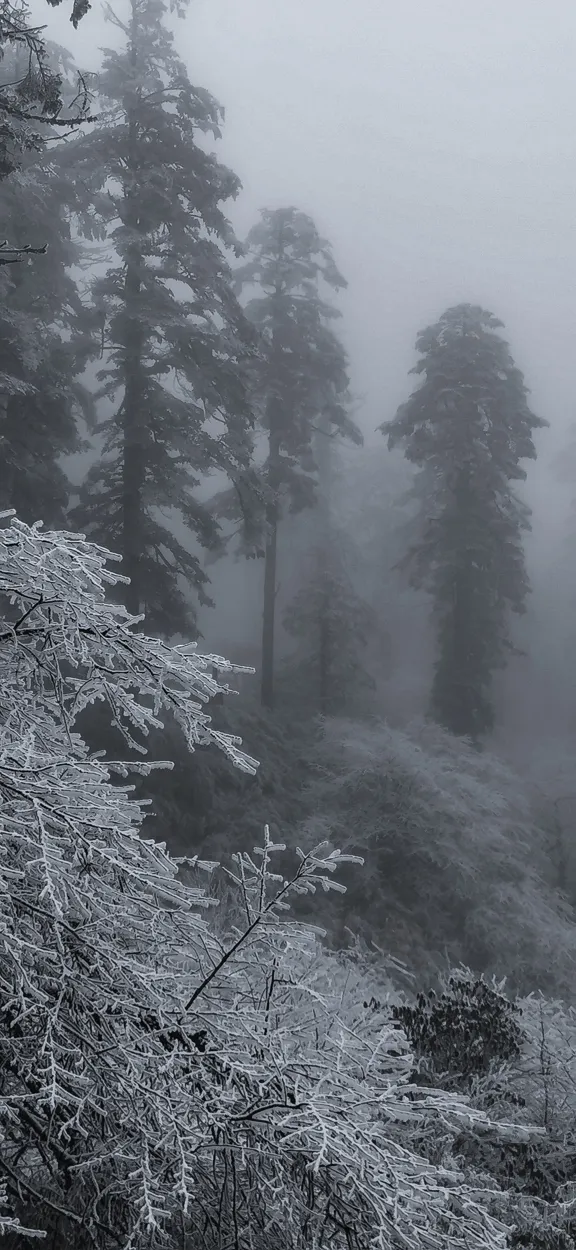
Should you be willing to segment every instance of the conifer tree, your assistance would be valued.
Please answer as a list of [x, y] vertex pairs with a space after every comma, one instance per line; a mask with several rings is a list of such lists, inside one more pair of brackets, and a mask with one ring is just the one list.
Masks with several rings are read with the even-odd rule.
[[312, 218], [292, 207], [265, 211], [247, 237], [248, 260], [237, 274], [238, 283], [258, 290], [247, 303], [247, 312], [259, 331], [263, 346], [260, 360], [254, 371], [254, 393], [256, 408], [268, 447], [264, 471], [267, 495], [262, 651], [261, 696], [264, 707], [274, 707], [274, 642], [277, 588], [277, 553], [278, 527], [286, 505], [294, 512], [314, 504], [317, 478], [313, 452], [314, 432], [321, 417], [330, 430], [338, 431], [358, 442], [362, 439], [349, 415], [348, 364], [345, 351], [331, 325], [341, 313], [321, 296], [322, 283], [335, 290], [347, 286], [335, 264], [330, 244], [320, 236]]
[[518, 499], [511, 484], [526, 477], [520, 461], [536, 457], [532, 431], [548, 424], [530, 411], [522, 373], [515, 366], [507, 344], [497, 332], [503, 323], [478, 306], [460, 305], [446, 311], [438, 322], [419, 334], [416, 346], [422, 357], [413, 370], [423, 380], [392, 421], [382, 426], [390, 448], [401, 446], [407, 459], [419, 467], [415, 489], [421, 505], [419, 536], [406, 556], [415, 585], [425, 587], [432, 595], [437, 628], [438, 650], [430, 702], [431, 716], [455, 734], [470, 736], [475, 743], [492, 728], [494, 716], [491, 692], [492, 677], [513, 649], [509, 632], [509, 613], [523, 613], [529, 588], [522, 545], [522, 533], [529, 529], [529, 509]]
[[[63, 159], [89, 193], [89, 211], [79, 215], [80, 228], [86, 236], [103, 233], [116, 252], [110, 269], [92, 285], [93, 308], [102, 319], [103, 362], [97, 396], [113, 410], [100, 424], [104, 453], [88, 474], [73, 520], [92, 537], [120, 551], [129, 580], [124, 602], [131, 613], [144, 612], [149, 628], [165, 635], [195, 632], [195, 614], [183, 591], [183, 581], [194, 589], [201, 603], [208, 603], [206, 576], [193, 545], [217, 550], [220, 526], [194, 493], [202, 476], [221, 469], [234, 481], [244, 481], [251, 457], [250, 412], [242, 370], [252, 353], [253, 333], [233, 293], [225, 248], [238, 246], [220, 204], [238, 193], [239, 180], [195, 139], [198, 131], [218, 137], [222, 111], [209, 94], [192, 86], [163, 21], [168, 7], [163, 0], [131, 0], [127, 22], [112, 18], [126, 39], [123, 51], [106, 51], [100, 82], [102, 98], [99, 120], [89, 134], [68, 145]], [[185, 527], [186, 539], [179, 540], [166, 510]]]
[[[68, 481], [60, 463], [61, 456], [79, 450], [77, 417], [92, 415], [88, 393], [78, 380], [88, 350], [82, 301], [70, 268], [81, 261], [81, 249], [71, 233], [69, 210], [78, 199], [78, 190], [53, 167], [49, 151], [40, 149], [23, 154], [20, 168], [0, 181], [0, 237], [9, 241], [14, 262], [0, 267], [0, 508], [14, 507], [27, 523], [41, 518], [45, 523], [63, 525], [68, 504]], [[45, 46], [50, 63], [71, 75], [69, 55], [52, 45]], [[5, 57], [3, 70], [18, 79], [18, 56]], [[29, 240], [42, 241], [41, 256], [28, 257]]]
[[[76, 89], [72, 93], [66, 90], [67, 84], [61, 65], [55, 64], [43, 35], [43, 28], [33, 24], [27, 0], [0, 0], [0, 44], [2, 67], [0, 82], [0, 180], [18, 169], [24, 154], [45, 149], [48, 127], [57, 128], [62, 135], [89, 119], [89, 95], [84, 78], [76, 74]], [[75, 28], [90, 7], [89, 0], [73, 0], [71, 20]], [[48, 0], [56, 8], [62, 0]]]
[[[79, 449], [75, 411], [81, 407], [85, 416], [90, 408], [87, 394], [75, 380], [82, 367], [81, 337], [82, 306], [69, 269], [81, 255], [71, 236], [66, 209], [79, 193], [52, 172], [48, 143], [90, 120], [88, 90], [84, 78], [76, 72], [69, 54], [43, 38], [42, 28], [34, 27], [26, 0], [0, 0], [0, 237], [0, 507], [15, 506], [24, 519], [62, 524], [68, 501], [68, 482], [59, 462], [62, 455]], [[74, 0], [71, 19], [75, 28], [90, 6], [87, 0]]]

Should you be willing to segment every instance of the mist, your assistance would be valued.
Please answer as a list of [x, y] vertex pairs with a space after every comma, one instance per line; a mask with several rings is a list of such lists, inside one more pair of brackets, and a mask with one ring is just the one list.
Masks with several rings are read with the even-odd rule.
[[[556, 2], [544, 10], [538, 0], [485, 3], [475, 12], [458, 2], [413, 0], [399, 7], [376, 0], [317, 0], [270, 6], [262, 0], [195, 0], [184, 21], [171, 18], [178, 49], [195, 81], [209, 89], [226, 108], [219, 157], [241, 177], [242, 190], [228, 212], [241, 239], [262, 208], [294, 203], [310, 214], [331, 243], [349, 285], [338, 301], [343, 317], [341, 335], [349, 354], [358, 421], [367, 444], [381, 447], [378, 428], [407, 396], [416, 333], [444, 308], [465, 301], [481, 304], [498, 315], [530, 391], [534, 410], [550, 422], [550, 429], [536, 434], [537, 461], [529, 465], [525, 494], [533, 512], [533, 529], [526, 545], [535, 609], [531, 639], [535, 663], [555, 625], [549, 587], [550, 567], [561, 541], [571, 500], [555, 479], [552, 462], [562, 448], [573, 419], [572, 310], [576, 280], [572, 103], [576, 17], [572, 4]], [[101, 46], [115, 46], [116, 33], [96, 4], [73, 33], [64, 7], [47, 13], [39, 0], [32, 7], [50, 38], [70, 48], [79, 66], [97, 71]], [[216, 570], [218, 612], [202, 625], [218, 639], [226, 636], [226, 580], [232, 578], [234, 604], [239, 593], [253, 599], [245, 577]], [[541, 681], [555, 684], [565, 718], [565, 653], [560, 654]], [[258, 630], [250, 619], [243, 634]]]
[[[270, 6], [262, 0], [195, 0], [183, 22], [173, 21], [179, 50], [196, 82], [208, 88], [225, 107], [226, 117], [219, 154], [241, 177], [243, 189], [230, 214], [242, 238], [261, 207], [295, 203], [313, 216], [332, 244], [350, 288], [342, 298], [344, 337], [351, 356], [354, 390], [363, 397], [363, 430], [375, 442], [374, 427], [404, 399], [416, 331], [448, 306], [467, 299], [494, 310], [504, 322], [519, 365], [526, 373], [536, 411], [545, 413], [559, 433], [572, 418], [571, 312], [575, 279], [574, 262], [573, 62], [576, 22], [572, 4], [554, 2], [544, 11], [538, 0], [485, 3], [474, 12], [456, 2], [408, 2], [400, 6], [366, 0], [352, 6], [342, 0], [302, 0]], [[78, 65], [96, 70], [100, 47], [114, 44], [114, 30], [104, 23], [96, 5], [74, 33], [63, 8], [47, 14], [38, 1], [32, 10], [47, 26], [47, 35], [72, 49]]]
[[[576, 10], [570, 0], [404, 0], [182, 0], [143, 0], [30, 2], [29, 11], [4, 0], [0, 76], [0, 636], [0, 889], [6, 904], [0, 942], [0, 1045], [12, 1083], [0, 1086], [0, 1206], [8, 1250], [20, 1250], [24, 1226], [74, 1249], [320, 1250], [411, 1249], [576, 1250], [571, 1200], [576, 1152], [576, 415], [573, 402], [576, 259], [574, 104]], [[458, 1207], [446, 1198], [458, 1175]]]

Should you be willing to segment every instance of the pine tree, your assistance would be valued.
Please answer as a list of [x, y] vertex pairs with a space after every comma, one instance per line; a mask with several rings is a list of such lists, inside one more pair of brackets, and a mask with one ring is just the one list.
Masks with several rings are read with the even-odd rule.
[[314, 454], [318, 472], [318, 499], [312, 523], [316, 531], [307, 574], [297, 594], [283, 614], [284, 627], [297, 644], [285, 667], [291, 691], [297, 694], [299, 703], [325, 715], [335, 715], [351, 710], [356, 698], [374, 687], [374, 682], [363, 662], [363, 655], [376, 631], [376, 619], [368, 604], [357, 594], [350, 571], [356, 558], [355, 546], [350, 537], [337, 522], [334, 494], [338, 484], [337, 456], [327, 419], [320, 418], [314, 441]]
[[329, 428], [360, 442], [361, 438], [348, 412], [350, 400], [347, 355], [331, 324], [341, 313], [321, 296], [322, 283], [336, 290], [347, 285], [335, 264], [330, 244], [320, 236], [310, 217], [292, 207], [265, 211], [245, 241], [250, 258], [237, 274], [239, 284], [259, 291], [249, 300], [246, 311], [258, 329], [263, 345], [261, 361], [254, 371], [254, 395], [260, 422], [268, 446], [264, 472], [267, 494], [262, 651], [262, 704], [272, 709], [274, 701], [274, 643], [277, 589], [277, 555], [278, 529], [286, 504], [294, 512], [315, 503], [316, 479], [312, 442], [319, 417], [325, 420]]
[[165, 635], [195, 632], [195, 616], [181, 585], [193, 587], [201, 603], [208, 604], [207, 578], [198, 557], [163, 519], [167, 509], [194, 544], [216, 550], [220, 540], [218, 523], [194, 493], [202, 476], [221, 469], [234, 481], [244, 481], [251, 457], [250, 412], [242, 370], [252, 353], [253, 333], [233, 293], [225, 248], [237, 246], [220, 204], [238, 192], [239, 180], [196, 140], [197, 131], [218, 136], [222, 111], [210, 95], [193, 87], [163, 21], [167, 7], [163, 0], [131, 0], [127, 23], [114, 18], [127, 40], [122, 52], [106, 51], [100, 82], [102, 97], [101, 119], [91, 132], [67, 146], [63, 159], [90, 193], [90, 211], [79, 216], [83, 234], [104, 233], [115, 252], [114, 265], [92, 285], [93, 308], [102, 319], [104, 357], [97, 399], [106, 400], [113, 413], [100, 422], [104, 453], [88, 474], [73, 521], [90, 536], [120, 551], [130, 581], [124, 600], [131, 613], [144, 612], [149, 627]]
[[[18, 169], [24, 154], [45, 149], [48, 127], [58, 128], [63, 135], [89, 119], [89, 94], [83, 76], [76, 75], [76, 90], [72, 93], [66, 90], [66, 77], [60, 66], [54, 64], [41, 27], [32, 25], [30, 10], [25, 0], [0, 0], [0, 57], [2, 64], [0, 87], [0, 180]], [[89, 0], [73, 0], [71, 20], [75, 28], [90, 7]], [[56, 7], [62, 0], [48, 0]]]
[[478, 306], [460, 305], [446, 311], [438, 322], [419, 334], [416, 346], [422, 357], [413, 370], [423, 381], [392, 421], [383, 425], [390, 449], [400, 444], [407, 459], [419, 467], [415, 489], [421, 504], [420, 536], [406, 556], [415, 583], [432, 594], [438, 639], [438, 652], [431, 695], [431, 715], [454, 734], [468, 735], [475, 743], [492, 728], [494, 716], [491, 694], [491, 678], [513, 649], [509, 632], [509, 613], [523, 613], [529, 589], [522, 546], [522, 533], [529, 529], [529, 509], [515, 494], [510, 483], [526, 478], [520, 461], [536, 458], [532, 431], [548, 424], [530, 411], [523, 377], [513, 362], [507, 343], [496, 332], [503, 323]]
[[[0, 508], [15, 507], [23, 520], [31, 522], [39, 518], [49, 524], [63, 525], [69, 496], [67, 479], [60, 463], [61, 456], [79, 450], [77, 417], [92, 415], [88, 394], [78, 381], [88, 346], [83, 336], [84, 311], [78, 288], [70, 270], [81, 261], [81, 249], [72, 236], [68, 210], [78, 199], [78, 191], [54, 169], [46, 149], [23, 154], [20, 168], [0, 182], [0, 236], [10, 241], [16, 262], [0, 268]], [[69, 57], [59, 49], [47, 44], [50, 63], [70, 73]], [[33, 260], [26, 255], [30, 239], [43, 241], [42, 255]], [[5, 72], [18, 79], [18, 58], [7, 56], [3, 63]]]

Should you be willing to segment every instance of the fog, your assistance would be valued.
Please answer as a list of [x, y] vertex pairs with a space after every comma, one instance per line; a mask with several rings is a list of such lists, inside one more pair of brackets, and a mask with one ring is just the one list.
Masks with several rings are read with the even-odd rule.
[[[547, 460], [554, 437], [573, 415], [572, 312], [576, 279], [575, 165], [573, 116], [576, 13], [570, 1], [490, 0], [478, 6], [456, 0], [409, 0], [401, 5], [372, 0], [193, 0], [184, 22], [175, 22], [178, 49], [195, 81], [211, 90], [227, 111], [220, 155], [240, 176], [244, 189], [231, 215], [242, 236], [261, 207], [293, 203], [313, 215], [331, 241], [350, 290], [342, 299], [345, 339], [351, 355], [354, 389], [364, 397], [363, 426], [367, 438], [406, 395], [416, 332], [449, 305], [464, 300], [482, 303], [503, 319], [518, 365], [524, 370], [536, 410], [553, 422], [553, 431], [543, 436], [542, 457]], [[50, 13], [36, 0], [33, 8], [50, 36], [70, 48], [80, 66], [97, 68], [99, 47], [114, 44], [114, 34], [97, 3], [74, 33], [64, 6]]]
[[[29, 0], [0, 2], [0, 1231], [12, 1250], [34, 1235], [63, 1250], [231, 1250], [432, 1250], [576, 1250], [576, 414], [573, 400], [576, 275], [575, 0], [170, 0], [117, 0], [118, 21], [100, 0], [70, 26], [71, 0]], [[74, 74], [57, 49], [66, 48], [91, 89], [91, 116]], [[220, 137], [210, 94], [226, 109]]]
[[[415, 334], [448, 306], [464, 301], [482, 304], [502, 319], [515, 361], [524, 372], [534, 410], [550, 422], [550, 429], [536, 432], [537, 461], [529, 464], [525, 494], [533, 510], [533, 529], [525, 547], [533, 588], [529, 617], [519, 628], [531, 646], [518, 678], [513, 663], [500, 687], [504, 719], [510, 718], [522, 736], [533, 713], [524, 703], [534, 697], [542, 716], [542, 699], [566, 718], [566, 610], [558, 639], [558, 599], [549, 588], [566, 524], [571, 492], [558, 484], [552, 465], [573, 418], [573, 306], [576, 287], [576, 172], [573, 119], [576, 12], [568, 0], [543, 6], [539, 0], [491, 0], [477, 7], [458, 0], [411, 0], [399, 6], [382, 0], [275, 0], [195, 0], [183, 21], [172, 18], [179, 48], [193, 80], [213, 92], [227, 113], [218, 155], [239, 174], [244, 188], [229, 213], [242, 238], [262, 208], [293, 204], [311, 214], [333, 245], [336, 259], [350, 286], [338, 301], [343, 314], [340, 333], [350, 354], [352, 388], [358, 403], [357, 417], [368, 445], [383, 446], [377, 428], [410, 393]], [[69, 48], [82, 68], [98, 69], [100, 47], [113, 45], [117, 34], [96, 3], [75, 32], [70, 26], [65, 6], [49, 12], [36, 0], [32, 12], [46, 24], [46, 35]], [[230, 593], [245, 637], [256, 629], [252, 572], [217, 565], [213, 573], [218, 610], [202, 628], [217, 640], [225, 637]], [[508, 687], [524, 691], [507, 699]]]
[[[517, 364], [524, 371], [534, 410], [551, 424], [536, 434], [537, 462], [529, 464], [525, 494], [533, 509], [533, 530], [525, 548], [533, 587], [529, 621], [521, 625], [532, 652], [516, 681], [514, 663], [501, 687], [504, 720], [511, 718], [522, 737], [534, 712], [530, 698], [566, 718], [565, 644], [557, 638], [558, 606], [549, 584], [565, 525], [570, 493], [556, 482], [551, 466], [573, 417], [573, 311], [576, 288], [576, 170], [573, 121], [576, 12], [570, 0], [489, 0], [478, 7], [458, 0], [409, 0], [401, 5], [377, 0], [195, 0], [183, 21], [173, 18], [178, 47], [193, 80], [213, 92], [227, 112], [219, 156], [239, 174], [244, 187], [230, 214], [242, 238], [262, 208], [293, 204], [311, 214], [333, 245], [336, 259], [350, 286], [338, 299], [343, 315], [341, 333], [350, 355], [352, 387], [359, 404], [357, 417], [367, 443], [383, 444], [377, 428], [409, 394], [416, 332], [449, 306], [464, 301], [482, 304], [501, 318]], [[97, 3], [74, 33], [64, 6], [49, 13], [35, 0], [33, 11], [46, 25], [46, 34], [69, 48], [82, 68], [98, 69], [99, 47], [113, 45], [116, 35]], [[217, 567], [213, 572], [218, 611], [203, 627], [215, 640], [226, 639], [229, 596], [234, 600], [238, 627], [246, 638], [255, 631], [253, 572]], [[506, 698], [509, 686], [524, 693]]]

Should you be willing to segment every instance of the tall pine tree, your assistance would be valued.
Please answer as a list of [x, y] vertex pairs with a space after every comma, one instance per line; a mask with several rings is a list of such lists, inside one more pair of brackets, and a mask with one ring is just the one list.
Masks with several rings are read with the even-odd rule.
[[425, 587], [433, 597], [438, 647], [430, 704], [431, 716], [456, 735], [467, 735], [476, 742], [493, 727], [492, 677], [513, 649], [509, 632], [510, 612], [523, 613], [528, 588], [521, 534], [529, 528], [529, 509], [517, 497], [510, 483], [526, 478], [520, 461], [536, 458], [532, 431], [548, 424], [530, 411], [523, 376], [515, 366], [507, 344], [497, 332], [503, 323], [478, 306], [460, 305], [446, 311], [438, 322], [420, 333], [415, 344], [422, 357], [412, 372], [422, 376], [422, 382], [392, 420], [382, 426], [390, 448], [401, 446], [407, 459], [421, 468], [414, 487], [421, 506], [419, 536], [406, 556], [415, 585]]
[[261, 694], [263, 706], [274, 707], [274, 655], [277, 579], [278, 527], [286, 507], [295, 512], [315, 502], [317, 479], [312, 440], [321, 418], [330, 431], [339, 431], [357, 442], [362, 440], [349, 414], [349, 383], [347, 355], [331, 324], [341, 313], [322, 297], [322, 285], [336, 290], [347, 285], [335, 264], [330, 244], [320, 236], [311, 217], [292, 207], [265, 211], [247, 237], [248, 260], [236, 274], [238, 283], [251, 291], [246, 310], [259, 331], [262, 345], [261, 357], [253, 372], [255, 405], [267, 444], [264, 471], [267, 494], [262, 648]]
[[[102, 365], [97, 399], [107, 401], [109, 412], [100, 423], [104, 453], [88, 474], [73, 521], [94, 539], [120, 552], [129, 581], [124, 603], [132, 613], [144, 612], [148, 629], [166, 635], [195, 633], [195, 615], [183, 584], [194, 589], [201, 603], [210, 603], [198, 548], [217, 549], [220, 539], [218, 523], [196, 493], [202, 477], [222, 470], [234, 481], [245, 481], [251, 460], [251, 415], [243, 372], [253, 350], [253, 333], [232, 290], [226, 249], [238, 246], [220, 205], [239, 191], [239, 180], [196, 140], [198, 132], [218, 137], [222, 111], [209, 94], [192, 86], [163, 21], [168, 7], [163, 0], [131, 0], [126, 22], [113, 18], [126, 39], [123, 51], [106, 51], [100, 81], [102, 100], [100, 119], [90, 133], [69, 144], [62, 158], [88, 192], [89, 210], [80, 215], [79, 225], [85, 236], [105, 235], [115, 254], [112, 266], [92, 284], [93, 309], [102, 319]], [[178, 521], [185, 532], [181, 542], [175, 533]]]

